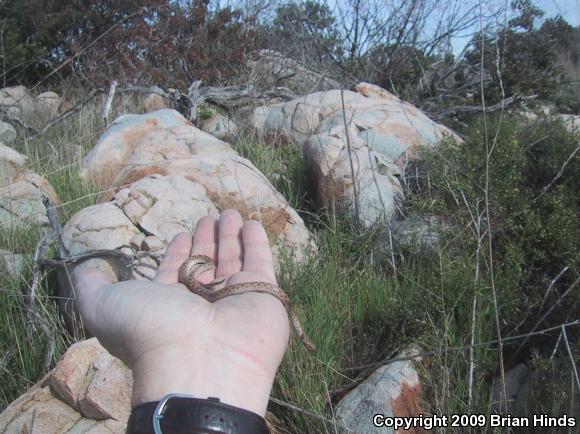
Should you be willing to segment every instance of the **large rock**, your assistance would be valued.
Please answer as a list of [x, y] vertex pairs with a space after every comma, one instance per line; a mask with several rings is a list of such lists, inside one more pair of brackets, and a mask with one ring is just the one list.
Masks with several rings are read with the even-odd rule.
[[27, 111], [32, 109], [34, 100], [29, 91], [25, 86], [16, 86], [0, 89], [0, 108], [6, 111], [10, 115], [21, 116], [22, 111]]
[[[295, 254], [297, 259], [304, 257], [307, 249], [311, 247], [310, 235], [296, 211], [290, 207], [285, 199], [250, 161], [239, 156], [229, 145], [198, 129], [174, 110], [167, 109], [143, 115], [129, 115], [118, 118], [82, 162], [81, 177], [85, 180], [91, 180], [104, 190], [119, 189], [147, 177], [160, 174], [146, 183], [140, 183], [138, 188], [157, 191], [156, 196], [172, 203], [167, 205], [168, 214], [152, 210], [146, 212], [148, 224], [160, 228], [165, 225], [161, 220], [180, 221], [171, 228], [146, 233], [159, 238], [165, 244], [177, 231], [193, 229], [201, 216], [231, 208], [237, 208], [243, 217], [257, 219], [262, 222], [272, 242]], [[103, 202], [115, 197], [117, 205], [125, 209], [137, 206], [126, 204], [138, 194], [135, 186], [132, 193], [114, 191], [103, 196]], [[148, 202], [141, 199], [140, 206], [146, 208], [163, 206], [155, 199]], [[182, 201], [189, 202], [197, 214], [186, 212], [187, 206], [175, 207]]]
[[275, 86], [285, 86], [301, 94], [317, 91], [321, 91], [340, 88], [341, 86], [339, 82], [328, 74], [306, 67], [297, 61], [288, 57], [277, 51], [266, 49], [252, 53], [247, 63], [247, 66], [262, 86], [269, 89]]
[[47, 91], [40, 94], [36, 97], [36, 102], [35, 106], [36, 110], [40, 111], [44, 113], [49, 116], [52, 116], [57, 113], [63, 104], [63, 99], [56, 93], [51, 91]]
[[201, 120], [200, 129], [206, 132], [221, 140], [226, 140], [234, 137], [239, 129], [238, 125], [234, 121], [223, 115], [217, 112], [213, 112], [209, 117]]
[[[373, 416], [378, 414], [383, 415], [387, 418], [398, 417], [409, 417], [418, 416], [423, 413], [421, 406], [421, 385], [418, 374], [414, 367], [412, 358], [405, 359], [416, 354], [418, 349], [412, 349], [399, 354], [395, 359], [404, 359], [390, 362], [378, 369], [362, 383], [346, 395], [337, 405], [335, 409], [337, 417], [343, 422], [346, 427], [358, 434], [393, 434], [397, 431], [390, 427], [377, 427], [373, 425]], [[426, 432], [420, 428], [410, 429], [407, 433], [417, 434]]]
[[[432, 121], [418, 109], [376, 86], [361, 82], [356, 88], [356, 92], [335, 90], [314, 93], [283, 104], [259, 107], [254, 112], [253, 125], [266, 134], [280, 134], [302, 147], [308, 176], [311, 180], [318, 204], [329, 208], [342, 210], [353, 215], [357, 207], [355, 203], [355, 189], [358, 196], [359, 218], [363, 224], [370, 225], [379, 221], [385, 222], [394, 214], [397, 203], [402, 197], [402, 190], [399, 178], [408, 159], [412, 158], [417, 147], [421, 145], [433, 147], [445, 136], [456, 137], [451, 130]], [[351, 150], [349, 155], [348, 147], [349, 141]]]
[[20, 254], [16, 254], [12, 252], [0, 249], [0, 270], [10, 276], [16, 278], [22, 278], [25, 271], [26, 261], [26, 255]]
[[[147, 252], [160, 257], [173, 237], [180, 232], [194, 230], [198, 221], [204, 216], [217, 214], [228, 208], [237, 209], [245, 219], [257, 219], [264, 225], [277, 257], [283, 251], [298, 262], [306, 259], [314, 248], [311, 236], [299, 215], [251, 162], [239, 156], [229, 145], [198, 129], [174, 110], [168, 109], [142, 115], [126, 115], [116, 120], [82, 162], [81, 177], [94, 183], [105, 191], [100, 203], [82, 210], [72, 217], [62, 230], [63, 245], [70, 255], [94, 249], [124, 249], [126, 253]], [[117, 258], [95, 259], [78, 266], [95, 266], [109, 273], [116, 280], [151, 278], [158, 266], [153, 258], [146, 258], [131, 272]], [[70, 320], [75, 317], [74, 292], [66, 273], [61, 273], [61, 305]]]
[[556, 117], [562, 121], [567, 129], [572, 132], [580, 132], [580, 115], [564, 114], [560, 114]]
[[[42, 434], [125, 434], [131, 409], [131, 398], [133, 379], [131, 371], [118, 359], [109, 354], [99, 343], [95, 337], [72, 345], [62, 357], [53, 370], [0, 413], [0, 433], [13, 434], [33, 433]], [[279, 434], [277, 419], [268, 411], [265, 420], [273, 434]]]
[[43, 177], [25, 168], [26, 157], [9, 147], [0, 144], [0, 227], [16, 227], [31, 224], [49, 224], [45, 207], [42, 200], [42, 196], [46, 196], [55, 204], [61, 204], [55, 191]]
[[73, 345], [62, 357], [53, 370], [39, 382], [4, 410], [0, 415], [0, 433], [29, 433], [56, 434], [73, 433], [78, 434], [93, 433], [124, 434], [131, 409], [130, 403], [132, 384], [132, 376], [130, 371], [121, 361], [110, 355], [94, 338]]
[[14, 127], [11, 125], [5, 122], [0, 122], [0, 142], [6, 143], [10, 144], [11, 143], [16, 139], [17, 133]]
[[142, 100], [144, 112], [148, 113], [163, 109], [170, 108], [171, 102], [167, 98], [163, 96], [165, 93], [162, 89], [157, 86], [152, 86], [149, 93], [143, 94]]
[[438, 218], [434, 216], [415, 215], [413, 216], [408, 216], [403, 220], [398, 220], [390, 221], [379, 234], [374, 244], [372, 251], [372, 262], [376, 261], [380, 263], [386, 263], [391, 261], [392, 256], [407, 253], [413, 256], [426, 256], [431, 257], [438, 253], [444, 234], [449, 228]]

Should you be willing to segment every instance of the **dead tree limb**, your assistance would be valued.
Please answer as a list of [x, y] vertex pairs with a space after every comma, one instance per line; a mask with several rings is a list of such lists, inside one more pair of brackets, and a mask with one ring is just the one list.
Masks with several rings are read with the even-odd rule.
[[198, 116], [198, 106], [205, 101], [205, 96], [201, 95], [199, 89], [202, 84], [203, 83], [199, 80], [192, 82], [188, 90], [187, 98], [189, 99], [190, 105], [189, 116], [189, 120], [196, 123]]
[[[219, 87], [208, 86], [198, 81], [194, 81], [190, 87], [187, 93], [181, 92], [180, 97], [185, 99], [190, 106], [204, 102], [208, 102], [224, 109], [228, 110], [251, 104], [259, 103], [263, 100], [268, 100], [273, 98], [277, 98], [286, 101], [296, 98], [298, 96], [286, 87], [276, 87], [263, 92], [259, 92], [251, 85], [246, 85]], [[142, 87], [130, 85], [117, 89], [117, 92], [121, 92], [125, 93], [130, 92], [145, 94], [156, 94], [161, 96], [170, 100], [175, 99], [175, 90], [168, 92], [163, 90], [156, 86], [150, 87]], [[195, 92], [191, 91], [195, 88]]]
[[[142, 259], [147, 258], [151, 258], [158, 262], [160, 255], [149, 252], [137, 252], [129, 246], [122, 246], [117, 249], [110, 250], [106, 249], [91, 250], [75, 255], [68, 255], [55, 259], [43, 259], [38, 262], [41, 267], [63, 267], [80, 263], [88, 260], [97, 258], [101, 259], [106, 258], [114, 258], [120, 260], [121, 264], [128, 268], [132, 268], [138, 265], [141, 266], [149, 266], [153, 268], [153, 266], [141, 262]], [[120, 249], [127, 248], [134, 250], [132, 254], [125, 253]]]
[[[33, 263], [32, 278], [27, 299], [27, 309], [29, 320], [31, 324], [40, 326], [46, 336], [48, 342], [44, 360], [44, 370], [49, 368], [55, 348], [55, 341], [47, 320], [39, 312], [36, 304], [37, 296], [37, 292], [44, 274], [39, 262], [47, 257], [49, 250], [61, 234], [53, 229], [42, 236], [36, 247], [33, 257]], [[58, 216], [54, 207], [50, 202], [48, 198], [43, 197], [43, 201], [46, 208], [49, 219], [56, 219], [58, 222]]]
[[[437, 113], [432, 113], [431, 118], [435, 120], [439, 120], [448, 117], [458, 115], [458, 114], [475, 113], [483, 112], [482, 105], [476, 106], [456, 106]], [[499, 103], [485, 108], [485, 113], [489, 113], [501, 110], [511, 105], [535, 99], [539, 96], [538, 95], [534, 95], [522, 97], [516, 95], [505, 99]]]
[[116, 80], [113, 80], [110, 85], [108, 95], [103, 107], [102, 117], [104, 125], [108, 126], [109, 122], [109, 118], [112, 106], [112, 104], [115, 94], [118, 83]]

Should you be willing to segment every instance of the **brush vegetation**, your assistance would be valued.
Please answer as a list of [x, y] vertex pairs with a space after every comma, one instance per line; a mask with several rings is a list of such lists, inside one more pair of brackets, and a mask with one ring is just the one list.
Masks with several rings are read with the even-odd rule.
[[[508, 338], [578, 319], [578, 287], [568, 290], [578, 277], [578, 188], [580, 172], [577, 150], [580, 134], [568, 132], [561, 123], [546, 120], [533, 124], [515, 117], [489, 119], [485, 127], [493, 150], [490, 167], [490, 222], [485, 215], [485, 132], [481, 119], [474, 119], [465, 132], [465, 143], [444, 142], [435, 150], [424, 150], [406, 183], [407, 199], [401, 213], [405, 215], [435, 215], [446, 223], [436, 255], [395, 251], [395, 262], [378, 265], [368, 260], [382, 227], [361, 230], [345, 219], [314, 207], [306, 185], [301, 150], [281, 141], [262, 141], [248, 131], [231, 142], [238, 152], [251, 160], [301, 214], [319, 245], [318, 260], [301, 267], [283, 261], [279, 285], [287, 289], [318, 351], [312, 357], [293, 339], [277, 378], [272, 395], [305, 411], [273, 403], [271, 407], [282, 425], [282, 432], [319, 433], [339, 430], [332, 422], [336, 402], [350, 388], [376, 368], [367, 365], [383, 361], [414, 345], [426, 354], [416, 362], [423, 381], [424, 411], [439, 414], [492, 412], [492, 381], [500, 374], [491, 271], [494, 267], [501, 335], [506, 340], [503, 351], [506, 370], [523, 361], [535, 371], [530, 411], [558, 415], [578, 410], [578, 391], [574, 386], [575, 363], [580, 357], [577, 328], [567, 328], [571, 351], [566, 349], [558, 330], [524, 340]], [[49, 340], [40, 328], [31, 326], [27, 318], [26, 299], [33, 251], [42, 230], [37, 227], [0, 230], [0, 248], [28, 254], [26, 271], [18, 276], [0, 275], [0, 338], [2, 378], [0, 405], [4, 407], [45, 375], [71, 341], [56, 308], [56, 280], [50, 271], [45, 277], [36, 302], [50, 327], [51, 339], [56, 344], [46, 367], [44, 363]], [[27, 142], [20, 136], [13, 147], [29, 156], [29, 166], [49, 179], [64, 203], [59, 209], [63, 221], [82, 208], [96, 202], [99, 192], [92, 186], [81, 183], [78, 177], [80, 159], [94, 144], [104, 128], [94, 107], [89, 106], [45, 135], [54, 149], [41, 140]], [[474, 320], [476, 366], [472, 390], [469, 390], [470, 345]], [[117, 104], [117, 115], [139, 109], [132, 100]], [[550, 283], [565, 266], [569, 268], [554, 284]], [[488, 235], [492, 238], [493, 259], [489, 256]], [[35, 123], [35, 114], [27, 114], [29, 123]], [[477, 301], [476, 316], [472, 316], [474, 297]]]

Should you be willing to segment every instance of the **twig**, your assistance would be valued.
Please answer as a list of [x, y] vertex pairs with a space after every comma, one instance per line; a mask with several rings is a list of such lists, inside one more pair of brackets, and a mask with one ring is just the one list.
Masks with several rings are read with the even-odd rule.
[[552, 179], [550, 183], [544, 187], [541, 193], [533, 199], [534, 202], [549, 190], [554, 183], [562, 176], [566, 167], [572, 159], [573, 159], [580, 149], [580, 143], [575, 149], [569, 156], [565, 162], [564, 162], [556, 176]]
[[[532, 333], [549, 315], [564, 299], [573, 288], [577, 285], [580, 280], [580, 277], [577, 277], [576, 279], [570, 286], [542, 316], [536, 323], [532, 329]], [[511, 358], [510, 361], [514, 360], [524, 346], [527, 342], [528, 338], [526, 338], [520, 345]]]
[[43, 259], [38, 262], [41, 267], [64, 267], [68, 265], [80, 263], [90, 259], [110, 257], [120, 259], [123, 265], [128, 268], [132, 268], [136, 265], [145, 266], [149, 265], [138, 262], [144, 258], [151, 258], [158, 262], [160, 255], [149, 252], [135, 252], [132, 256], [121, 251], [120, 249], [125, 247], [130, 248], [129, 246], [122, 246], [119, 249], [112, 250], [103, 249], [86, 251], [76, 255], [67, 255], [63, 257], [55, 259]]
[[546, 301], [551, 290], [555, 284], [570, 267], [567, 265], [561, 270], [557, 276], [553, 279], [548, 287], [544, 296], [542, 300], [542, 302], [540, 306], [539, 311], [541, 311]]
[[[414, 354], [409, 356], [399, 357], [363, 365], [361, 365], [344, 369], [345, 372], [354, 371], [369, 368], [387, 365], [400, 361], [412, 360], [432, 356], [439, 355], [443, 352], [460, 352], [473, 348], [491, 345], [499, 343], [497, 339], [488, 341], [480, 342], [473, 345], [468, 345], [453, 347], [448, 347], [444, 350], [431, 351]], [[543, 335], [549, 332], [560, 329], [564, 327], [580, 326], [580, 320], [565, 323], [552, 327], [520, 335], [504, 337], [501, 342], [510, 344], [522, 339], [532, 336]]]
[[569, 343], [565, 327], [562, 327], [562, 334], [567, 351], [570, 358], [575, 376], [576, 381], [578, 389], [580, 390], [580, 380], [576, 365]]
[[336, 426], [338, 424], [342, 428], [346, 430], [351, 433], [355, 433], [356, 432], [347, 427], [341, 422], [336, 420], [332, 420], [319, 415], [307, 410], [301, 408], [297, 406], [278, 399], [270, 396], [270, 401], [274, 403], [305, 415], [316, 419], [325, 422], [330, 423]]
[[[490, 148], [488, 134], [486, 113], [488, 112], [486, 108], [484, 83], [483, 79], [484, 75], [483, 72], [485, 56], [485, 36], [481, 19], [482, 13], [482, 0], [479, 0], [480, 20], [481, 48], [480, 66], [481, 68], [480, 80], [481, 102], [481, 108], [483, 115], [483, 122], [486, 153], [485, 170], [485, 187], [484, 191], [485, 199], [485, 211], [487, 223], [488, 252], [489, 258], [489, 269], [493, 302], [495, 322], [498, 344], [498, 354], [502, 391], [502, 396], [500, 406], [502, 410], [507, 411], [507, 391], [505, 375], [505, 369], [503, 357], [503, 350], [497, 293], [495, 282], [495, 276], [493, 260], [493, 247], [489, 193], [490, 189], [490, 173], [491, 157], [499, 134], [499, 130], [501, 123], [496, 132], [493, 145]], [[498, 106], [502, 114], [506, 103], [505, 96], [502, 83], [502, 99]]]
[[112, 106], [112, 104], [118, 83], [116, 80], [113, 80], [110, 85], [108, 95], [104, 105], [101, 117], [105, 126], [108, 126], [109, 122], [109, 118]]
[[557, 352], [560, 342], [560, 341], [562, 338], [562, 331], [559, 335], [553, 350], [549, 358], [551, 360], [554, 358]]
[[476, 337], [477, 307], [477, 293], [475, 293], [473, 297], [472, 312], [471, 337], [470, 347], [469, 352], [469, 364], [468, 399], [468, 410], [471, 411], [472, 409], [473, 395], [475, 372], [475, 355], [474, 346], [476, 343]]

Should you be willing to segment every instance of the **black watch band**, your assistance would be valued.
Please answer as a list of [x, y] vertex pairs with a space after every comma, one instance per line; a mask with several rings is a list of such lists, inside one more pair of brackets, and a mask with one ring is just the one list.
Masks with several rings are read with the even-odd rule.
[[[255, 413], [229, 405], [220, 402], [218, 398], [199, 399], [195, 398], [173, 397], [164, 404], [159, 423], [162, 434], [270, 434], [264, 418]], [[155, 434], [153, 418], [159, 402], [150, 402], [137, 406], [132, 410], [127, 427], [126, 434]]]

